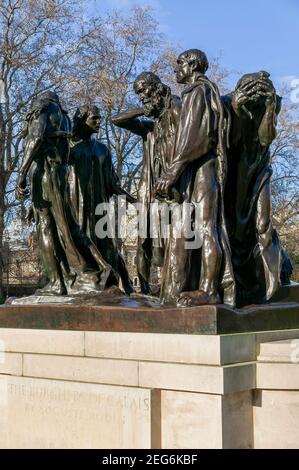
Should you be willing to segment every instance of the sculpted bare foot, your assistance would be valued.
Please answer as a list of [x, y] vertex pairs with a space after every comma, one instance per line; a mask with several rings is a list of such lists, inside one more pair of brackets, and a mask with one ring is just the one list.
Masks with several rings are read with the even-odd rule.
[[95, 293], [103, 291], [105, 287], [108, 278], [112, 272], [112, 268], [110, 266], [106, 269], [102, 269], [104, 270], [100, 273], [92, 269], [82, 272], [78, 273], [74, 283], [69, 289], [69, 294], [74, 295]]
[[177, 305], [181, 307], [187, 307], [203, 305], [215, 305], [221, 303], [221, 300], [219, 295], [218, 294], [214, 294], [210, 295], [205, 292], [201, 290], [195, 290], [197, 291], [184, 292], [178, 297], [177, 301]]
[[66, 295], [67, 291], [65, 287], [61, 282], [61, 281], [58, 280], [54, 282], [49, 282], [47, 285], [42, 288], [35, 291], [35, 295], [45, 296], [50, 295], [56, 296], [62, 295]]

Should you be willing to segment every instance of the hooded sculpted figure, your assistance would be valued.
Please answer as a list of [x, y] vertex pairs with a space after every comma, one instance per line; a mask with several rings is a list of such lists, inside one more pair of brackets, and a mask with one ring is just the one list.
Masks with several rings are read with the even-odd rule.
[[156, 185], [156, 192], [161, 195], [171, 196], [172, 189], [186, 169], [191, 165], [193, 174], [192, 183], [191, 201], [200, 220], [195, 220], [195, 231], [200, 243], [199, 249], [193, 251], [191, 258], [191, 266], [188, 274], [187, 265], [189, 259], [185, 250], [180, 247], [175, 256], [169, 259], [169, 275], [171, 275], [173, 263], [186, 265], [187, 280], [189, 285], [185, 292], [181, 292], [177, 297], [178, 305], [190, 305], [213, 304], [224, 302], [231, 305], [235, 304], [235, 287], [230, 255], [230, 251], [226, 229], [223, 207], [223, 193], [225, 184], [226, 168], [226, 149], [224, 109], [216, 86], [205, 75], [208, 68], [208, 61], [206, 56], [201, 50], [192, 49], [182, 53], [178, 58], [176, 69], [177, 82], [184, 85], [182, 96], [182, 105], [180, 113], [173, 157], [171, 162], [163, 173]]
[[67, 172], [68, 168], [70, 121], [68, 115], [63, 109], [56, 94], [52, 92], [46, 92], [38, 97], [33, 103], [25, 118], [24, 137], [24, 159], [19, 176], [16, 191], [18, 198], [23, 199], [29, 196], [27, 188], [27, 175], [29, 175], [34, 218], [36, 222], [41, 254], [49, 282], [45, 287], [37, 292], [38, 294], [51, 295], [75, 294], [102, 290], [111, 271], [111, 267], [104, 260], [93, 243], [80, 229], [73, 218], [67, 195]]
[[[272, 173], [269, 148], [276, 135], [276, 122], [281, 106], [281, 99], [277, 94], [267, 72], [262, 72], [247, 74], [240, 79], [233, 93], [223, 98], [225, 104], [228, 110], [231, 123], [231, 127], [228, 157], [228, 176], [225, 197], [226, 214], [232, 253], [232, 257], [237, 286], [237, 295], [238, 305], [245, 305], [250, 303], [263, 302], [270, 299], [279, 287], [282, 279], [287, 282], [292, 269], [287, 256], [280, 246], [277, 234], [273, 227], [271, 216], [271, 186], [270, 181]], [[284, 268], [282, 272], [283, 260]]]
[[[180, 99], [172, 94], [170, 88], [161, 82], [158, 76], [151, 72], [144, 72], [135, 79], [134, 90], [142, 103], [143, 107], [130, 110], [113, 117], [112, 122], [116, 125], [132, 132], [142, 137], [143, 141], [143, 164], [138, 191], [138, 201], [147, 217], [147, 233], [138, 236], [137, 269], [142, 292], [147, 295], [150, 291], [149, 285], [150, 269], [152, 265], [164, 267], [165, 249], [167, 242], [160, 230], [160, 226], [155, 227], [157, 232], [153, 238], [150, 237], [150, 208], [152, 203], [157, 202], [155, 191], [155, 185], [162, 173], [166, 171], [172, 160], [181, 105]], [[172, 189], [172, 198], [180, 194], [184, 195], [189, 189], [182, 179], [178, 183], [177, 187]], [[180, 273], [178, 277], [185, 283], [185, 273]]]
[[106, 236], [98, 237], [96, 233], [96, 226], [102, 216], [96, 214], [96, 209], [99, 204], [108, 203], [113, 195], [126, 195], [128, 202], [134, 202], [134, 198], [121, 187], [120, 181], [114, 168], [109, 150], [103, 143], [93, 137], [100, 129], [101, 116], [98, 107], [86, 105], [76, 110], [73, 121], [73, 128], [69, 164], [69, 178], [70, 196], [76, 219], [82, 231], [86, 233], [94, 243], [104, 258], [120, 276], [126, 293], [130, 294], [133, 290], [131, 281], [123, 259], [117, 247], [115, 238]]

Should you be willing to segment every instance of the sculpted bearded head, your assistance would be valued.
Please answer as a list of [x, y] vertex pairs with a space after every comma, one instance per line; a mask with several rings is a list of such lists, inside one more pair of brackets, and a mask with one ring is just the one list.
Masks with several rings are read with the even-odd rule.
[[136, 79], [134, 83], [134, 90], [143, 104], [145, 116], [158, 117], [161, 113], [165, 106], [165, 99], [170, 93], [170, 88], [161, 82], [160, 78], [155, 74], [151, 72], [142, 72]]

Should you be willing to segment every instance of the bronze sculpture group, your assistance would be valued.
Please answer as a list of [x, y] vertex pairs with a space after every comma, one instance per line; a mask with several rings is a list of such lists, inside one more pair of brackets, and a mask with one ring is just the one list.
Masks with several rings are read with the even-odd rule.
[[[142, 137], [144, 158], [137, 199], [149, 219], [152, 204], [171, 205], [179, 209], [187, 202], [192, 209], [193, 239], [184, 235], [175, 237], [174, 222], [170, 219], [170, 229], [167, 237], [158, 230], [154, 238], [148, 231], [138, 236], [137, 257], [137, 268], [142, 294], [150, 294], [150, 272], [153, 265], [162, 268], [160, 303], [187, 306], [225, 303], [232, 306], [238, 306], [269, 301], [282, 283], [288, 279], [288, 274], [282, 275], [284, 253], [271, 220], [270, 157], [269, 148], [276, 135], [275, 126], [281, 103], [267, 72], [262, 72], [245, 75], [240, 79], [234, 91], [226, 96], [220, 96], [217, 86], [207, 78], [208, 60], [202, 51], [191, 49], [178, 56], [176, 71], [177, 82], [184, 85], [181, 99], [171, 94], [170, 88], [151, 72], [144, 72], [135, 79], [134, 89], [142, 104], [142, 108], [132, 109], [113, 117], [113, 123]], [[21, 168], [16, 191], [19, 198], [29, 197], [25, 179], [29, 176], [33, 211], [43, 260], [49, 282], [38, 294], [58, 295], [100, 292], [111, 286], [117, 285], [120, 278], [125, 292], [129, 296], [134, 290], [123, 258], [113, 237], [100, 239], [96, 236], [95, 227], [100, 217], [96, 213], [97, 205], [109, 201], [112, 195], [124, 195], [131, 204], [135, 199], [123, 189], [113, 166], [110, 153], [106, 145], [91, 137], [99, 131], [100, 115], [96, 106], [84, 106], [76, 111], [72, 125], [55, 92], [46, 92], [35, 100], [26, 116], [24, 132], [24, 160]], [[199, 240], [193, 247], [189, 241]]]

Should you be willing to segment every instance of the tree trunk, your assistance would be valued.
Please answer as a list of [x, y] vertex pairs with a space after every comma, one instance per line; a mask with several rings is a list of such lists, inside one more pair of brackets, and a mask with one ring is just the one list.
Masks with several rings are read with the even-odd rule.
[[3, 242], [4, 220], [5, 200], [4, 197], [5, 191], [3, 162], [4, 156], [4, 134], [3, 117], [1, 99], [0, 100], [0, 296], [3, 297], [3, 255], [2, 257], [3, 251]]
[[4, 173], [0, 174], [0, 296], [2, 297], [4, 296], [3, 281], [3, 269], [4, 265], [3, 252], [3, 240], [4, 224], [5, 202], [5, 195], [4, 191], [5, 185], [3, 179], [3, 174]]

